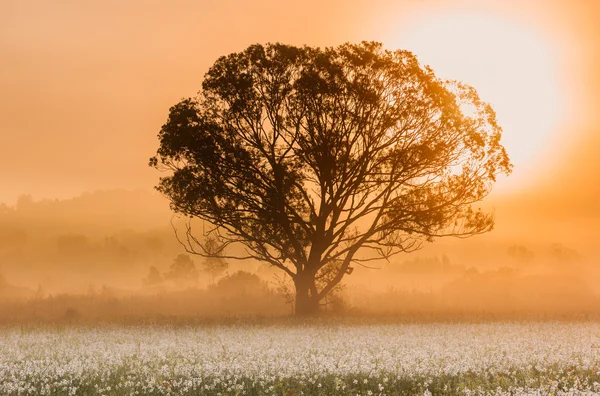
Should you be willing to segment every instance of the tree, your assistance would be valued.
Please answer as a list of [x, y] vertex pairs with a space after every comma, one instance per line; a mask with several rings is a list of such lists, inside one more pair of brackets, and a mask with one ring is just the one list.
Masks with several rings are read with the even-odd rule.
[[269, 291], [268, 290], [263, 283], [258, 275], [244, 271], [238, 271], [221, 279], [214, 285], [212, 286], [212, 290], [231, 297], [237, 295], [257, 294]]
[[208, 237], [210, 238], [206, 238], [204, 245], [207, 255], [203, 263], [204, 270], [209, 274], [211, 284], [215, 279], [226, 271], [228, 267], [228, 263], [221, 257], [217, 253], [220, 246], [217, 239]]
[[559, 243], [553, 243], [551, 246], [551, 255], [555, 258], [562, 263], [566, 263], [579, 261], [581, 257], [577, 251], [573, 249], [566, 247]]
[[[253, 45], [243, 51], [219, 58], [206, 74], [198, 97], [183, 99], [171, 108], [169, 116], [159, 133], [160, 147], [149, 164], [170, 174], [161, 178], [157, 189], [170, 200], [172, 210], [189, 218], [182, 242], [189, 252], [232, 259], [257, 259], [277, 267], [292, 278], [296, 293], [296, 315], [316, 313], [320, 302], [359, 264], [418, 249], [425, 242], [441, 236], [467, 237], [492, 230], [494, 218], [473, 206], [488, 194], [498, 173], [510, 174], [511, 163], [500, 141], [501, 131], [491, 106], [480, 100], [475, 89], [463, 83], [439, 80], [430, 68], [421, 66], [410, 51], [385, 51], [379, 43], [364, 42], [323, 49], [275, 44]], [[219, 240], [220, 248], [209, 254], [200, 236], [191, 231], [194, 217], [212, 225], [205, 233]], [[223, 254], [228, 245], [243, 245], [235, 253]]]
[[508, 255], [518, 261], [523, 263], [531, 261], [534, 257], [534, 253], [525, 246], [521, 245], [511, 245], [507, 250]]
[[143, 279], [143, 284], [146, 286], [154, 286], [162, 284], [164, 280], [157, 268], [154, 266], [149, 267], [149, 272], [147, 277]]
[[186, 282], [197, 283], [199, 275], [196, 268], [194, 263], [190, 256], [185, 254], [179, 254], [174, 260], [172, 264], [170, 265], [169, 272], [165, 273], [164, 278], [168, 280], [172, 280], [179, 283]]

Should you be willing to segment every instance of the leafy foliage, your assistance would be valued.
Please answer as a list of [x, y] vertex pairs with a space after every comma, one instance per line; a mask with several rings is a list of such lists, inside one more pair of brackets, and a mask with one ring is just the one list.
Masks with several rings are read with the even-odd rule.
[[213, 238], [208, 237], [210, 238], [206, 238], [204, 245], [208, 255], [202, 263], [204, 271], [208, 273], [212, 282], [219, 276], [223, 274], [228, 268], [228, 263], [221, 257], [219, 257], [217, 253], [219, 250], [218, 242]]
[[147, 277], [143, 279], [143, 284], [147, 286], [154, 286], [162, 284], [164, 281], [164, 279], [158, 270], [156, 266], [152, 266], [149, 268], [149, 272]]
[[180, 254], [175, 258], [173, 262], [170, 266], [169, 271], [165, 274], [164, 278], [168, 280], [172, 280], [176, 282], [190, 282], [194, 283], [198, 281], [198, 272], [192, 259], [188, 255], [184, 254]]
[[[273, 44], [251, 46], [244, 51], [219, 58], [207, 73], [197, 98], [186, 98], [171, 108], [168, 120], [159, 133], [160, 147], [149, 165], [173, 172], [162, 178], [157, 189], [170, 199], [173, 210], [186, 216], [199, 218], [215, 226], [209, 231], [219, 239], [221, 248], [209, 253], [188, 225], [185, 241], [188, 250], [202, 255], [262, 260], [285, 271], [294, 280], [298, 298], [314, 308], [352, 269], [351, 265], [417, 249], [425, 242], [441, 236], [465, 237], [489, 231], [493, 225], [493, 216], [474, 209], [472, 205], [487, 195], [498, 173], [509, 173], [512, 166], [500, 141], [501, 133], [492, 107], [481, 101], [473, 87], [457, 82], [439, 80], [428, 67], [422, 67], [409, 51], [387, 51], [378, 43], [365, 42], [324, 49]], [[238, 243], [245, 246], [246, 255], [224, 255], [225, 246]]]

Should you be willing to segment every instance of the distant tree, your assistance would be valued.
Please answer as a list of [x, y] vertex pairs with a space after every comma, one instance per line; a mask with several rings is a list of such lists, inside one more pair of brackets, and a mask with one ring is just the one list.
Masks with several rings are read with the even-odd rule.
[[194, 263], [190, 256], [185, 254], [179, 254], [174, 260], [170, 266], [169, 271], [165, 274], [164, 279], [171, 280], [179, 283], [184, 282], [189, 282], [196, 283], [198, 280], [198, 272]]
[[28, 195], [20, 195], [17, 200], [15, 207], [17, 211], [22, 212], [26, 212], [31, 210], [35, 205], [35, 204], [31, 195], [27, 194]]
[[[251, 46], [244, 51], [219, 58], [206, 75], [198, 97], [183, 100], [171, 108], [168, 120], [159, 133], [160, 147], [149, 165], [173, 173], [161, 179], [157, 189], [169, 199], [173, 210], [190, 218], [198, 218], [214, 226], [206, 232], [218, 238], [221, 248], [209, 254], [201, 238], [193, 233], [191, 219], [182, 238], [188, 252], [230, 259], [257, 259], [277, 267], [292, 278], [296, 294], [296, 315], [317, 313], [320, 303], [357, 264], [420, 248], [423, 242], [444, 236], [466, 237], [492, 230], [493, 218], [472, 206], [487, 195], [498, 173], [508, 174], [512, 166], [500, 141], [501, 131], [492, 108], [467, 84], [439, 80], [430, 68], [421, 66], [410, 51], [385, 51], [379, 43], [365, 43], [324, 49], [273, 44]], [[234, 243], [245, 247], [227, 255], [223, 249]]]
[[552, 256], [561, 262], [565, 263], [579, 261], [580, 257], [579, 253], [575, 250], [567, 247], [559, 243], [553, 243], [550, 248]]
[[442, 255], [441, 260], [438, 256], [430, 257], [415, 257], [414, 259], [405, 261], [398, 266], [393, 267], [395, 270], [403, 273], [420, 274], [452, 273], [464, 271], [465, 267], [458, 265], [452, 265], [449, 258], [445, 255]]
[[164, 283], [164, 279], [163, 278], [156, 267], [152, 265], [149, 269], [149, 272], [147, 276], [143, 281], [144, 285], [149, 286], [155, 286]]
[[207, 251], [207, 255], [203, 262], [203, 267], [204, 271], [208, 273], [210, 278], [210, 282], [213, 283], [217, 277], [221, 276], [227, 269], [228, 265], [227, 261], [223, 258], [216, 254], [220, 247], [218, 242], [215, 238], [207, 237], [204, 245]]
[[267, 291], [266, 287], [261, 280], [260, 277], [255, 274], [244, 271], [238, 271], [221, 279], [212, 287], [212, 290], [223, 293], [224, 295], [243, 294], [255, 294]]
[[293, 290], [293, 286], [290, 284], [292, 280], [288, 277], [281, 277], [274, 273], [274, 283], [276, 292], [283, 298], [286, 304], [290, 306], [292, 314], [294, 313], [294, 308], [295, 296]]
[[532, 260], [534, 256], [533, 252], [526, 247], [522, 245], [512, 245], [507, 250], [508, 255], [517, 260], [523, 262], [527, 262]]
[[104, 237], [103, 248], [104, 253], [108, 256], [113, 259], [122, 260], [126, 260], [132, 258], [132, 252], [126, 246], [121, 243], [117, 237], [114, 236]]
[[43, 299], [46, 295], [46, 293], [42, 285], [40, 284], [38, 284], [38, 286], [35, 292], [34, 297], [35, 300], [39, 300]]

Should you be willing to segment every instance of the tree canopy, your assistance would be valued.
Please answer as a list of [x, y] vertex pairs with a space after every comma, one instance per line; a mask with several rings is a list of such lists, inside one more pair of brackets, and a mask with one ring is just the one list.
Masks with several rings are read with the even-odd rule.
[[[243, 51], [219, 58], [206, 74], [198, 97], [183, 99], [170, 109], [169, 117], [159, 133], [160, 146], [150, 165], [170, 173], [161, 178], [157, 190], [169, 198], [173, 211], [192, 218], [199, 218], [213, 226], [206, 232], [220, 241], [219, 249], [207, 251], [201, 238], [188, 224], [183, 241], [188, 250], [197, 254], [268, 262], [290, 276], [296, 288], [296, 314], [316, 312], [319, 302], [358, 264], [418, 249], [425, 241], [444, 236], [466, 237], [492, 230], [494, 217], [473, 207], [488, 194], [498, 174], [511, 172], [509, 157], [500, 142], [501, 130], [492, 107], [480, 99], [475, 89], [463, 83], [438, 79], [430, 68], [421, 66], [412, 52], [384, 50], [380, 43], [365, 42], [323, 49], [279, 44], [253, 45]], [[245, 249], [224, 249], [231, 244], [242, 244]]]

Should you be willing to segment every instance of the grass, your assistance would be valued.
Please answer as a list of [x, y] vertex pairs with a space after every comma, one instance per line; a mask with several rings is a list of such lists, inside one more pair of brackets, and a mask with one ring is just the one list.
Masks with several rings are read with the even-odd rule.
[[[548, 367], [542, 372], [534, 368], [530, 370], [515, 369], [510, 376], [500, 374], [491, 375], [469, 372], [454, 376], [448, 375], [428, 377], [405, 375], [398, 375], [394, 373], [358, 374], [343, 376], [327, 374], [302, 378], [277, 378], [272, 380], [246, 377], [229, 378], [192, 378], [159, 376], [152, 382], [136, 386], [136, 377], [129, 371], [127, 366], [122, 366], [109, 377], [102, 380], [93, 377], [67, 378], [50, 385], [32, 379], [28, 385], [37, 392], [54, 396], [71, 395], [97, 395], [126, 396], [135, 394], [146, 395], [163, 395], [167, 394], [186, 395], [246, 395], [250, 396], [277, 395], [285, 396], [300, 395], [419, 395], [427, 394], [440, 395], [463, 395], [471, 393], [484, 394], [512, 394], [541, 392], [541, 394], [552, 394], [586, 392], [600, 392], [600, 374], [592, 370], [580, 370], [576, 366], [566, 367]], [[24, 394], [16, 391], [7, 395]]]

